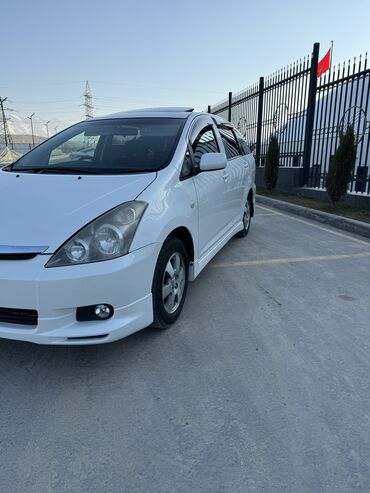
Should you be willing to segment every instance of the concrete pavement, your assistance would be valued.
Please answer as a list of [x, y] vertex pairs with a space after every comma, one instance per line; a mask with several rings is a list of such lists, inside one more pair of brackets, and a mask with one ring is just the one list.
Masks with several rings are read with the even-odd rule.
[[370, 243], [365, 239], [267, 207], [258, 206], [248, 238], [231, 241], [190, 287], [182, 316], [174, 327], [164, 333], [147, 329], [112, 345], [79, 347], [50, 347], [0, 340], [0, 492], [78, 492], [180, 493], [313, 492], [368, 492], [370, 486]]

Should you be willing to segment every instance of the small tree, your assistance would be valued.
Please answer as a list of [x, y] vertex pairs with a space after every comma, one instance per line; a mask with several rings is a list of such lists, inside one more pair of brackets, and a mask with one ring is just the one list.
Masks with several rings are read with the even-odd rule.
[[265, 168], [265, 184], [266, 188], [270, 193], [275, 187], [277, 182], [279, 169], [279, 161], [280, 153], [279, 144], [276, 136], [271, 135], [267, 153]]
[[348, 186], [351, 179], [355, 164], [356, 158], [356, 147], [354, 131], [352, 126], [348, 125], [345, 132], [340, 131], [339, 136], [339, 145], [331, 161], [325, 182], [326, 190], [334, 206], [347, 192]]

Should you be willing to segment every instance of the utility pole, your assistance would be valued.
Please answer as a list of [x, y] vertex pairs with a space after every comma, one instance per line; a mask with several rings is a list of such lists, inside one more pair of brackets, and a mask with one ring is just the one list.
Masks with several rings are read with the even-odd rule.
[[44, 125], [45, 125], [47, 134], [47, 138], [49, 138], [49, 127], [50, 121], [46, 121]]
[[93, 118], [93, 99], [92, 92], [90, 88], [88, 80], [87, 82], [86, 80], [85, 91], [82, 96], [84, 97], [84, 102], [82, 105], [85, 109], [85, 119], [89, 119]]
[[4, 103], [7, 99], [7, 97], [2, 99], [0, 96], [0, 100], [1, 114], [3, 124], [4, 134], [5, 143], [6, 147], [8, 146], [10, 139], [7, 123], [7, 119], [6, 119], [4, 107]]
[[31, 115], [26, 118], [30, 119], [31, 124], [31, 128], [32, 140], [33, 147], [35, 147], [34, 131], [33, 126], [33, 118], [35, 114], [36, 113], [32, 113]]

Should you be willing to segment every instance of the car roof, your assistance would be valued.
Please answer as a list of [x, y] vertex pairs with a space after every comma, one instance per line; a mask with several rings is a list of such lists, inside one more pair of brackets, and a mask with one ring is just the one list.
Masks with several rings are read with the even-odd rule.
[[119, 119], [122, 118], [169, 118], [186, 119], [190, 117], [193, 119], [200, 115], [206, 116], [206, 115], [210, 116], [216, 125], [224, 124], [222, 125], [233, 127], [232, 123], [219, 116], [205, 112], [194, 112], [193, 107], [159, 107], [153, 108], [136, 109], [128, 111], [114, 113], [108, 115], [96, 117], [91, 120]]
[[94, 118], [94, 120], [106, 119], [125, 118], [145, 118], [152, 117], [173, 118], [186, 119], [193, 112], [194, 108], [188, 107], [160, 107], [156, 108], [149, 108], [139, 109], [115, 113], [108, 115]]

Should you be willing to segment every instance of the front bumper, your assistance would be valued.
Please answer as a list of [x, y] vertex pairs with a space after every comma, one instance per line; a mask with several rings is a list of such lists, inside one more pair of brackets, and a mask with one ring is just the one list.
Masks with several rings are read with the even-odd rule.
[[[156, 243], [147, 246], [117, 259], [78, 266], [44, 268], [50, 255], [40, 255], [30, 260], [0, 260], [0, 307], [8, 308], [31, 309], [38, 311], [38, 326], [25, 326], [0, 322], [0, 338], [5, 338], [32, 342], [40, 344], [92, 344], [112, 342], [139, 330], [151, 324], [153, 320], [152, 298], [151, 294], [154, 271], [161, 245]], [[76, 317], [76, 307], [102, 303], [111, 304], [114, 308], [114, 316], [108, 320], [85, 322], [77, 322]]]

